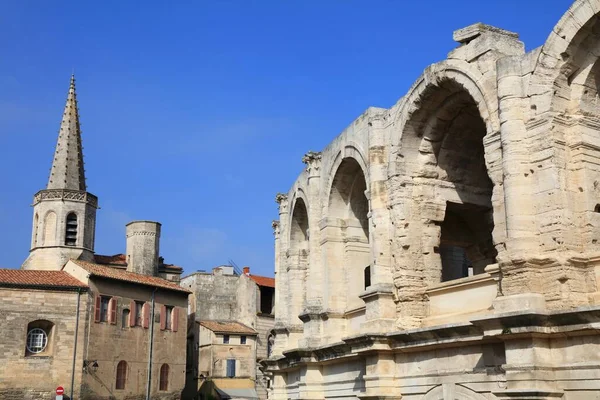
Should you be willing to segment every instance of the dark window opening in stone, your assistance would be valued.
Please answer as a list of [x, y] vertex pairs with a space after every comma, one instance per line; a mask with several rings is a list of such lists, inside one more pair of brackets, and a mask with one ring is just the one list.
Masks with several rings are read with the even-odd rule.
[[160, 373], [159, 388], [160, 391], [167, 391], [168, 389], [169, 373], [169, 365], [167, 364], [163, 364], [160, 369]]
[[122, 328], [125, 328], [129, 326], [130, 316], [130, 310], [128, 309], [123, 309], [122, 316]]
[[77, 229], [78, 227], [77, 216], [74, 212], [67, 215], [66, 225], [65, 240], [65, 245], [70, 246], [76, 246], [77, 242]]
[[274, 288], [260, 286], [260, 312], [264, 314], [272, 314], [273, 312], [274, 290]]
[[371, 268], [372, 267], [368, 266], [364, 269], [364, 288], [365, 290], [369, 287], [371, 286]]
[[497, 254], [492, 238], [493, 221], [491, 208], [470, 204], [460, 204], [448, 202], [444, 220], [441, 227], [441, 236], [439, 250], [442, 266], [442, 281], [448, 281], [478, 274], [483, 273], [486, 266], [496, 262], [495, 258]]
[[127, 362], [122, 360], [118, 363], [117, 367], [116, 376], [116, 382], [115, 389], [120, 390], [124, 390], [126, 385], [127, 371]]
[[599, 213], [600, 213], [600, 204], [596, 204], [595, 209], [594, 207], [594, 212]]

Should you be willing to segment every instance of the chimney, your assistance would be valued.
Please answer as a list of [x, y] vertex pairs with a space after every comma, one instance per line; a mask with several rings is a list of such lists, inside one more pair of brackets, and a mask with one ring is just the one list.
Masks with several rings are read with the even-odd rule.
[[159, 256], [159, 246], [161, 227], [161, 223], [150, 221], [133, 221], [126, 225], [126, 245], [127, 271], [152, 276], [157, 276], [158, 272]]
[[244, 266], [243, 269], [243, 274], [247, 276], [251, 275], [250, 274], [250, 267], [246, 266]]

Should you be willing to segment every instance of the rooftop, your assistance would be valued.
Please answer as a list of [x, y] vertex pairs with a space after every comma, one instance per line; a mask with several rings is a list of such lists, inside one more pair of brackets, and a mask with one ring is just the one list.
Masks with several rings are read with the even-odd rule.
[[275, 279], [270, 277], [261, 276], [257, 275], [249, 274], [249, 278], [253, 280], [257, 285], [267, 287], [275, 288]]
[[62, 271], [25, 270], [5, 269], [0, 269], [0, 287], [14, 287], [29, 288], [52, 289], [88, 289], [87, 285], [81, 282], [66, 272]]
[[177, 284], [158, 277], [139, 274], [112, 267], [88, 262], [80, 260], [70, 260], [88, 272], [93, 276], [117, 280], [138, 284], [166, 289], [180, 292], [191, 293]]
[[215, 333], [231, 333], [238, 334], [257, 335], [257, 331], [245, 325], [235, 321], [226, 321], [206, 320], [197, 321], [197, 323]]
[[[126, 267], [127, 265], [126, 254], [116, 254], [114, 255], [95, 255], [94, 259], [97, 264], [115, 266], [119, 266]], [[173, 264], [166, 264], [162, 261], [159, 266], [159, 269], [170, 269], [179, 271], [183, 271], [183, 268]]]

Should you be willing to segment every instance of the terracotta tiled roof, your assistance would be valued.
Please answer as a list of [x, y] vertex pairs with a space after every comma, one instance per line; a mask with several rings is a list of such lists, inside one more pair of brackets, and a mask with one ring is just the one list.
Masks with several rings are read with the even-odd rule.
[[145, 275], [129, 272], [119, 269], [83, 261], [79, 260], [70, 260], [90, 273], [93, 276], [124, 281], [132, 283], [155, 287], [182, 292], [190, 293], [188, 290], [183, 288], [175, 283], [169, 281], [158, 277]]
[[233, 333], [238, 334], [257, 335], [257, 331], [245, 325], [235, 321], [227, 321], [205, 320], [197, 322], [202, 326], [216, 333]]
[[274, 278], [255, 275], [250, 274], [249, 277], [251, 279], [255, 282], [260, 286], [275, 288], [275, 280]]
[[116, 254], [111, 256], [107, 255], [94, 255], [95, 262], [99, 264], [119, 265], [123, 265], [126, 266], [127, 264], [126, 259], [126, 255], [124, 254]]
[[89, 287], [66, 272], [62, 271], [23, 270], [5, 269], [0, 269], [0, 286], [7, 287], [47, 288], [61, 289], [67, 289], [86, 288]]

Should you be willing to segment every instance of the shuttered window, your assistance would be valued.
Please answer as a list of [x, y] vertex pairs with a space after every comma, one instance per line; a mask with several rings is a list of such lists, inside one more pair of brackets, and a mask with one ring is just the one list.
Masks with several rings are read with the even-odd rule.
[[228, 378], [232, 378], [235, 377], [236, 371], [236, 360], [234, 359], [228, 359], [227, 362], [227, 366], [226, 375]]
[[77, 229], [78, 225], [77, 220], [77, 215], [74, 213], [69, 213], [66, 220], [65, 237], [65, 245], [70, 246], [76, 246], [77, 240]]

